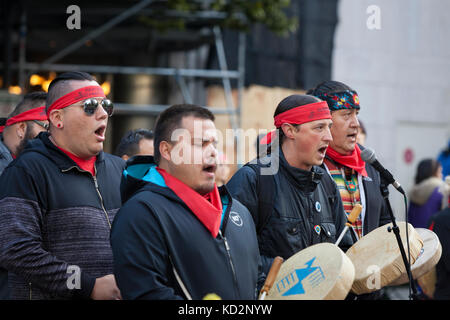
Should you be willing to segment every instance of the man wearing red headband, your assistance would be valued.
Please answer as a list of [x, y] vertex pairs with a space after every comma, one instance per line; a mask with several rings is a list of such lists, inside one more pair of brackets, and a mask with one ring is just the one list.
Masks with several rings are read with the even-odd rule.
[[[357, 137], [359, 129], [358, 115], [360, 107], [358, 95], [353, 89], [343, 83], [335, 81], [325, 81], [307, 92], [327, 102], [331, 112], [333, 123], [331, 130], [333, 140], [327, 150], [323, 166], [338, 186], [345, 211], [348, 215], [356, 204], [362, 205], [362, 212], [352, 227], [352, 235], [355, 241], [378, 227], [391, 222], [389, 213], [380, 190], [380, 178], [378, 172], [369, 164], [363, 161], [360, 154], [363, 147], [357, 144]], [[381, 292], [377, 291], [371, 294], [359, 296], [358, 299], [375, 299], [380, 297]]]
[[57, 299], [66, 298], [121, 299], [113, 274], [113, 262], [109, 238], [112, 221], [121, 204], [120, 189], [120, 178], [125, 162], [118, 157], [102, 152], [108, 118], [112, 113], [112, 105], [97, 82], [88, 74], [80, 72], [69, 72], [60, 75], [50, 83], [46, 104], [46, 112], [50, 123], [49, 132], [43, 132], [27, 146], [19, 158], [6, 168], [0, 179], [0, 266], [5, 269], [0, 271], [0, 277], [8, 273], [10, 299]]
[[48, 126], [48, 121], [45, 112], [45, 102], [47, 94], [44, 92], [31, 92], [33, 93], [26, 94], [22, 100], [15, 108], [6, 120], [5, 126], [0, 135], [0, 175], [9, 163], [20, 154], [29, 140], [34, 138], [42, 131], [46, 131]]
[[[263, 262], [264, 271], [268, 272], [274, 256], [280, 256], [286, 259], [301, 250], [311, 245], [322, 242], [335, 242], [345, 224], [345, 214], [336, 187], [325, 189], [322, 180], [327, 173], [317, 166], [322, 164], [326, 150], [332, 139], [330, 128], [332, 123], [330, 113], [326, 103], [312, 96], [302, 95], [292, 95], [281, 101], [275, 110], [274, 123], [277, 129], [260, 141], [271, 143], [271, 154], [245, 165], [231, 179], [227, 185], [232, 195], [245, 205], [253, 216], [257, 230], [259, 246]], [[348, 245], [347, 236], [342, 244]]]

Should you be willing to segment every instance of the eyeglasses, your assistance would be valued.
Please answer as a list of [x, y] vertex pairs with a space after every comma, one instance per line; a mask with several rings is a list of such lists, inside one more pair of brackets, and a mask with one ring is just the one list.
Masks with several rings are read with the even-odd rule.
[[34, 122], [45, 129], [46, 130], [48, 130], [49, 126], [49, 124], [38, 120], [31, 120]]
[[[98, 100], [90, 98], [90, 99], [85, 100], [82, 105], [83, 105], [84, 112], [89, 116], [93, 115], [96, 111], [99, 104]], [[111, 115], [112, 117], [114, 106], [113, 108], [113, 103], [108, 99], [103, 99], [100, 103], [110, 118]]]

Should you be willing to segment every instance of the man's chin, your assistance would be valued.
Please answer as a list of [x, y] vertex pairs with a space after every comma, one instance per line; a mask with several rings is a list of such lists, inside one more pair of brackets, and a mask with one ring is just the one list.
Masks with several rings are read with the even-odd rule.
[[214, 190], [214, 183], [208, 183], [207, 185], [203, 185], [195, 189], [195, 191], [201, 195], [205, 195], [209, 193]]

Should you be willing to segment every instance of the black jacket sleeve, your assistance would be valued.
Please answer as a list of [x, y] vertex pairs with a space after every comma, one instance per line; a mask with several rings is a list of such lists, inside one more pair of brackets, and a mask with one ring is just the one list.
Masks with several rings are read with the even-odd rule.
[[[227, 188], [232, 196], [246, 206], [253, 218], [255, 226], [259, 226], [261, 214], [258, 207], [259, 203], [258, 186], [258, 177], [256, 171], [246, 165], [236, 172], [227, 184]], [[265, 278], [269, 271], [273, 261], [273, 257], [269, 257], [261, 255], [262, 270], [263, 274], [262, 278]], [[260, 237], [258, 235], [258, 241], [260, 241]]]
[[258, 178], [256, 173], [251, 167], [244, 166], [236, 172], [233, 176], [229, 181], [226, 186], [233, 198], [237, 199], [240, 202], [248, 209], [252, 216], [256, 227], [258, 224], [258, 199], [257, 188]]
[[168, 252], [163, 235], [160, 229], [158, 221], [152, 210], [147, 204], [140, 201], [135, 198], [126, 202], [116, 215], [112, 228], [111, 235], [111, 242], [114, 260], [114, 274], [123, 299], [138, 299], [165, 300], [184, 299], [176, 294], [174, 288], [170, 286], [168, 277], [172, 270]]

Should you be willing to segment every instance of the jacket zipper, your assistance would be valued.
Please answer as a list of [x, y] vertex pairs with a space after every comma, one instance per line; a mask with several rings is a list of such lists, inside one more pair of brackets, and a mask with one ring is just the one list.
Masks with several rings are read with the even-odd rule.
[[102, 208], [104, 212], [106, 219], [110, 229], [111, 229], [111, 223], [108, 215], [106, 210], [104, 206], [103, 199], [100, 192], [98, 185], [97, 180], [95, 176], [93, 176], [94, 182], [96, 189], [98, 195], [100, 199]]
[[29, 282], [29, 300], [32, 300], [32, 284], [33, 283]]
[[232, 270], [234, 282], [235, 284], [235, 289], [238, 299], [240, 299], [240, 295], [238, 285], [238, 283], [234, 266], [233, 262], [231, 257], [230, 248], [227, 241], [226, 237], [222, 235], [222, 233], [219, 229], [219, 234], [220, 236], [224, 241], [225, 248], [227, 253], [228, 259]]
[[[105, 215], [107, 223], [108, 223], [110, 230], [111, 228], [111, 223], [109, 217], [105, 208], [104, 205], [103, 199], [100, 192], [96, 177], [96, 175], [95, 175], [93, 176], [90, 172], [82, 170], [79, 167], [75, 166], [70, 167], [70, 168], [62, 170], [63, 173], [67, 172], [75, 168], [76, 169], [80, 172], [83, 172], [88, 173], [92, 176], [97, 194], [99, 197], [101, 203], [102, 209]], [[97, 173], [97, 170], [95, 164], [94, 166], [95, 174]]]

